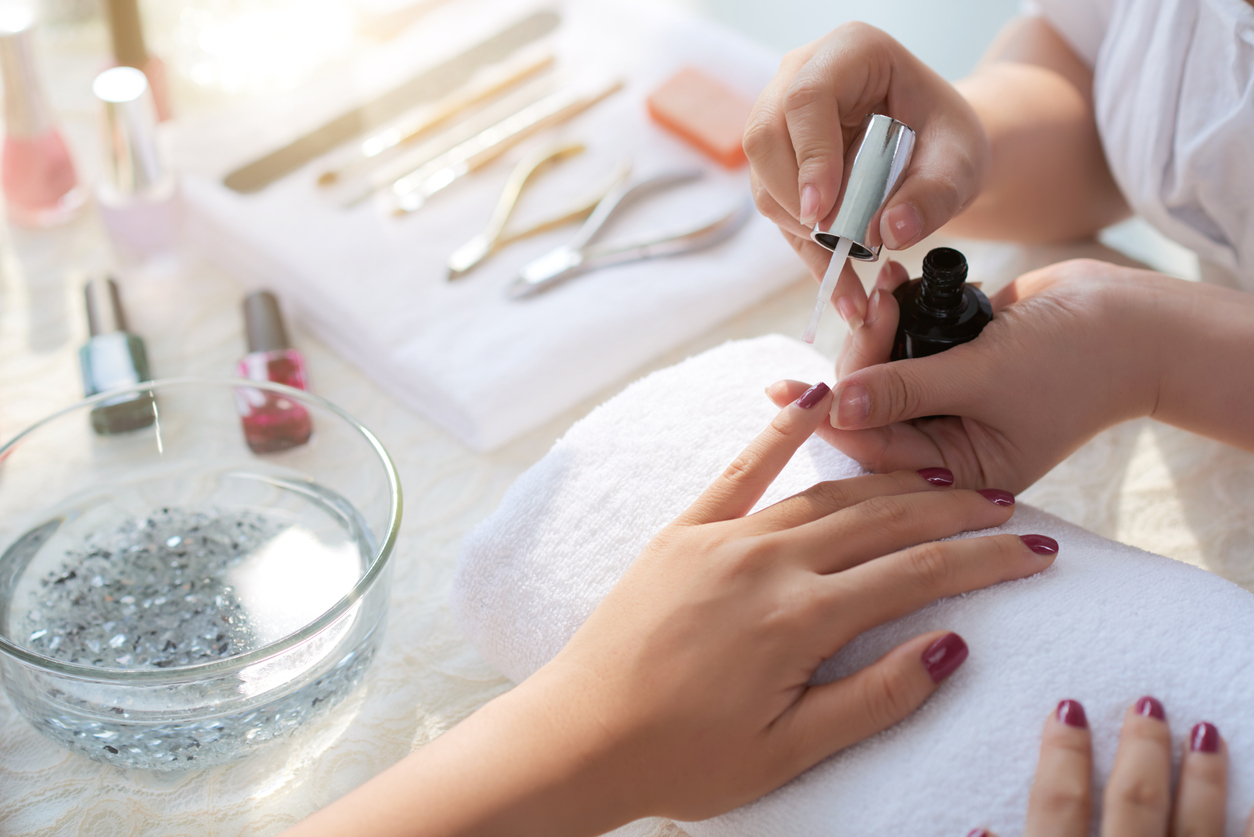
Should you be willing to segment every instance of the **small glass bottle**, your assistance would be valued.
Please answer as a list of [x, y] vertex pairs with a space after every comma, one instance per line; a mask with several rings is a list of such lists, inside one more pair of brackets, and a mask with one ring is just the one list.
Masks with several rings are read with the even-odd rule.
[[[117, 285], [111, 278], [94, 278], [84, 288], [90, 337], [79, 353], [81, 374], [86, 397], [152, 380], [144, 340], [128, 331]], [[101, 435], [116, 435], [152, 425], [156, 418], [156, 402], [152, 392], [130, 393], [106, 400], [91, 410], [91, 421], [95, 432]]]
[[[239, 362], [238, 375], [245, 379], [278, 383], [308, 391], [305, 360], [299, 351], [291, 348], [276, 298], [267, 290], [248, 295], [243, 304], [248, 352]], [[305, 444], [311, 438], [312, 426], [308, 410], [279, 394], [240, 386], [237, 391], [237, 401], [247, 444], [254, 453], [272, 453]]]
[[975, 339], [993, 316], [990, 302], [982, 291], [966, 283], [968, 267], [964, 254], [956, 250], [942, 247], [931, 250], [924, 258], [921, 277], [899, 286], [893, 293], [900, 307], [900, 316], [890, 360], [926, 357]]
[[5, 123], [6, 133], [0, 165], [0, 182], [5, 198], [7, 216], [15, 223], [23, 227], [41, 228], [59, 225], [72, 219], [85, 202], [85, 192], [79, 185], [73, 162], [63, 138], [55, 123], [50, 103], [42, 84], [35, 59], [33, 10], [20, 7], [0, 9], [0, 72], [4, 78]]
[[141, 262], [173, 253], [181, 223], [181, 205], [178, 199], [177, 182], [158, 142], [156, 117], [147, 78], [140, 70], [122, 65], [105, 71], [93, 81], [93, 92], [103, 107], [104, 145], [107, 157], [102, 178], [96, 190], [101, 217], [120, 256], [129, 261]]

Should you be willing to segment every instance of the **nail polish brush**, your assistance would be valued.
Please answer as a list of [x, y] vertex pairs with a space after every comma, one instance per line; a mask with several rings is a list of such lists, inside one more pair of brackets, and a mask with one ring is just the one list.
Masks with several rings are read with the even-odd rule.
[[812, 344], [824, 311], [829, 302], [847, 258], [869, 261], [877, 261], [882, 245], [869, 243], [882, 209], [899, 184], [911, 157], [915, 139], [914, 131], [903, 123], [882, 114], [873, 114], [866, 121], [851, 146], [845, 161], [842, 188], [837, 200], [839, 211], [825, 232], [816, 225], [810, 237], [817, 243], [834, 253], [822, 283], [814, 310], [802, 339]]

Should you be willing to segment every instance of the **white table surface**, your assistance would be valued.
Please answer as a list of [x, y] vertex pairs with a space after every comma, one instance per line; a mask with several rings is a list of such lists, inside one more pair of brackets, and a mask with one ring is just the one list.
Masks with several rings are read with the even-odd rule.
[[[291, 324], [294, 342], [308, 357], [314, 390], [352, 412], [378, 434], [399, 465], [406, 498], [385, 643], [363, 685], [330, 716], [303, 730], [294, 740], [246, 761], [206, 771], [165, 774], [125, 772], [72, 755], [42, 738], [0, 698], [0, 833], [34, 835], [270, 835], [361, 783], [448, 728], [510, 685], [483, 662], [460, 636], [447, 606], [447, 590], [461, 535], [491, 511], [514, 478], [539, 458], [570, 424], [629, 382], [624, 380], [495, 454], [474, 454], [393, 399], [295, 324]], [[1254, 456], [1150, 421], [1137, 421], [1100, 434], [1020, 498], [1108, 537], [1206, 567], [1248, 585], [1254, 581]], [[87, 271], [105, 269], [112, 261], [97, 220], [90, 212], [66, 228], [48, 232], [8, 231], [0, 244], [0, 434], [7, 436], [80, 396], [76, 351], [87, 335], [80, 288]], [[238, 311], [242, 287], [189, 253], [178, 272], [161, 278], [123, 270], [120, 276], [133, 330], [145, 337], [156, 376], [229, 374], [244, 348]], [[796, 282], [774, 297], [638, 371], [641, 375], [731, 339], [776, 332], [799, 334], [813, 303], [815, 288], [798, 263]], [[1028, 249], [1005, 245], [959, 243], [971, 259], [973, 275], [992, 290], [1030, 267], [1073, 256], [1125, 259], [1097, 243]], [[1167, 268], [1189, 273], [1189, 260], [1129, 227], [1111, 236]], [[59, 96], [68, 131], [77, 148], [89, 147], [95, 119], [79, 96]], [[58, 82], [91, 77], [100, 57], [71, 41]], [[834, 358], [842, 328], [834, 315], [827, 320], [818, 348]], [[680, 833], [670, 824], [649, 821], [626, 831], [657, 836]], [[914, 276], [925, 250], [940, 238], [903, 255]]]

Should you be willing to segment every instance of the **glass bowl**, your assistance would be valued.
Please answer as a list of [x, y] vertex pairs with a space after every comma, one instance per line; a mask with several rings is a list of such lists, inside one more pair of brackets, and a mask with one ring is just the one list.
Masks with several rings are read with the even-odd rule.
[[[80, 754], [122, 767], [150, 769], [196, 768], [231, 761], [286, 735], [302, 723], [329, 710], [356, 686], [381, 642], [388, 600], [389, 561], [401, 517], [401, 492], [396, 468], [375, 436], [343, 410], [304, 391], [269, 383], [187, 378], [158, 381], [104, 393], [47, 417], [0, 448], [0, 666], [10, 701], [43, 734]], [[272, 429], [264, 444], [257, 444], [258, 423]]]

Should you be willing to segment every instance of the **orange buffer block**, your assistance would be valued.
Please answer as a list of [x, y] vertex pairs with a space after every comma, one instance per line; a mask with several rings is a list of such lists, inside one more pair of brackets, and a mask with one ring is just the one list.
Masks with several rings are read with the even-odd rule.
[[727, 168], [734, 169], [747, 162], [742, 145], [742, 138], [753, 102], [727, 87], [717, 80], [692, 67], [685, 67], [654, 91], [647, 99], [648, 110], [654, 120]]

